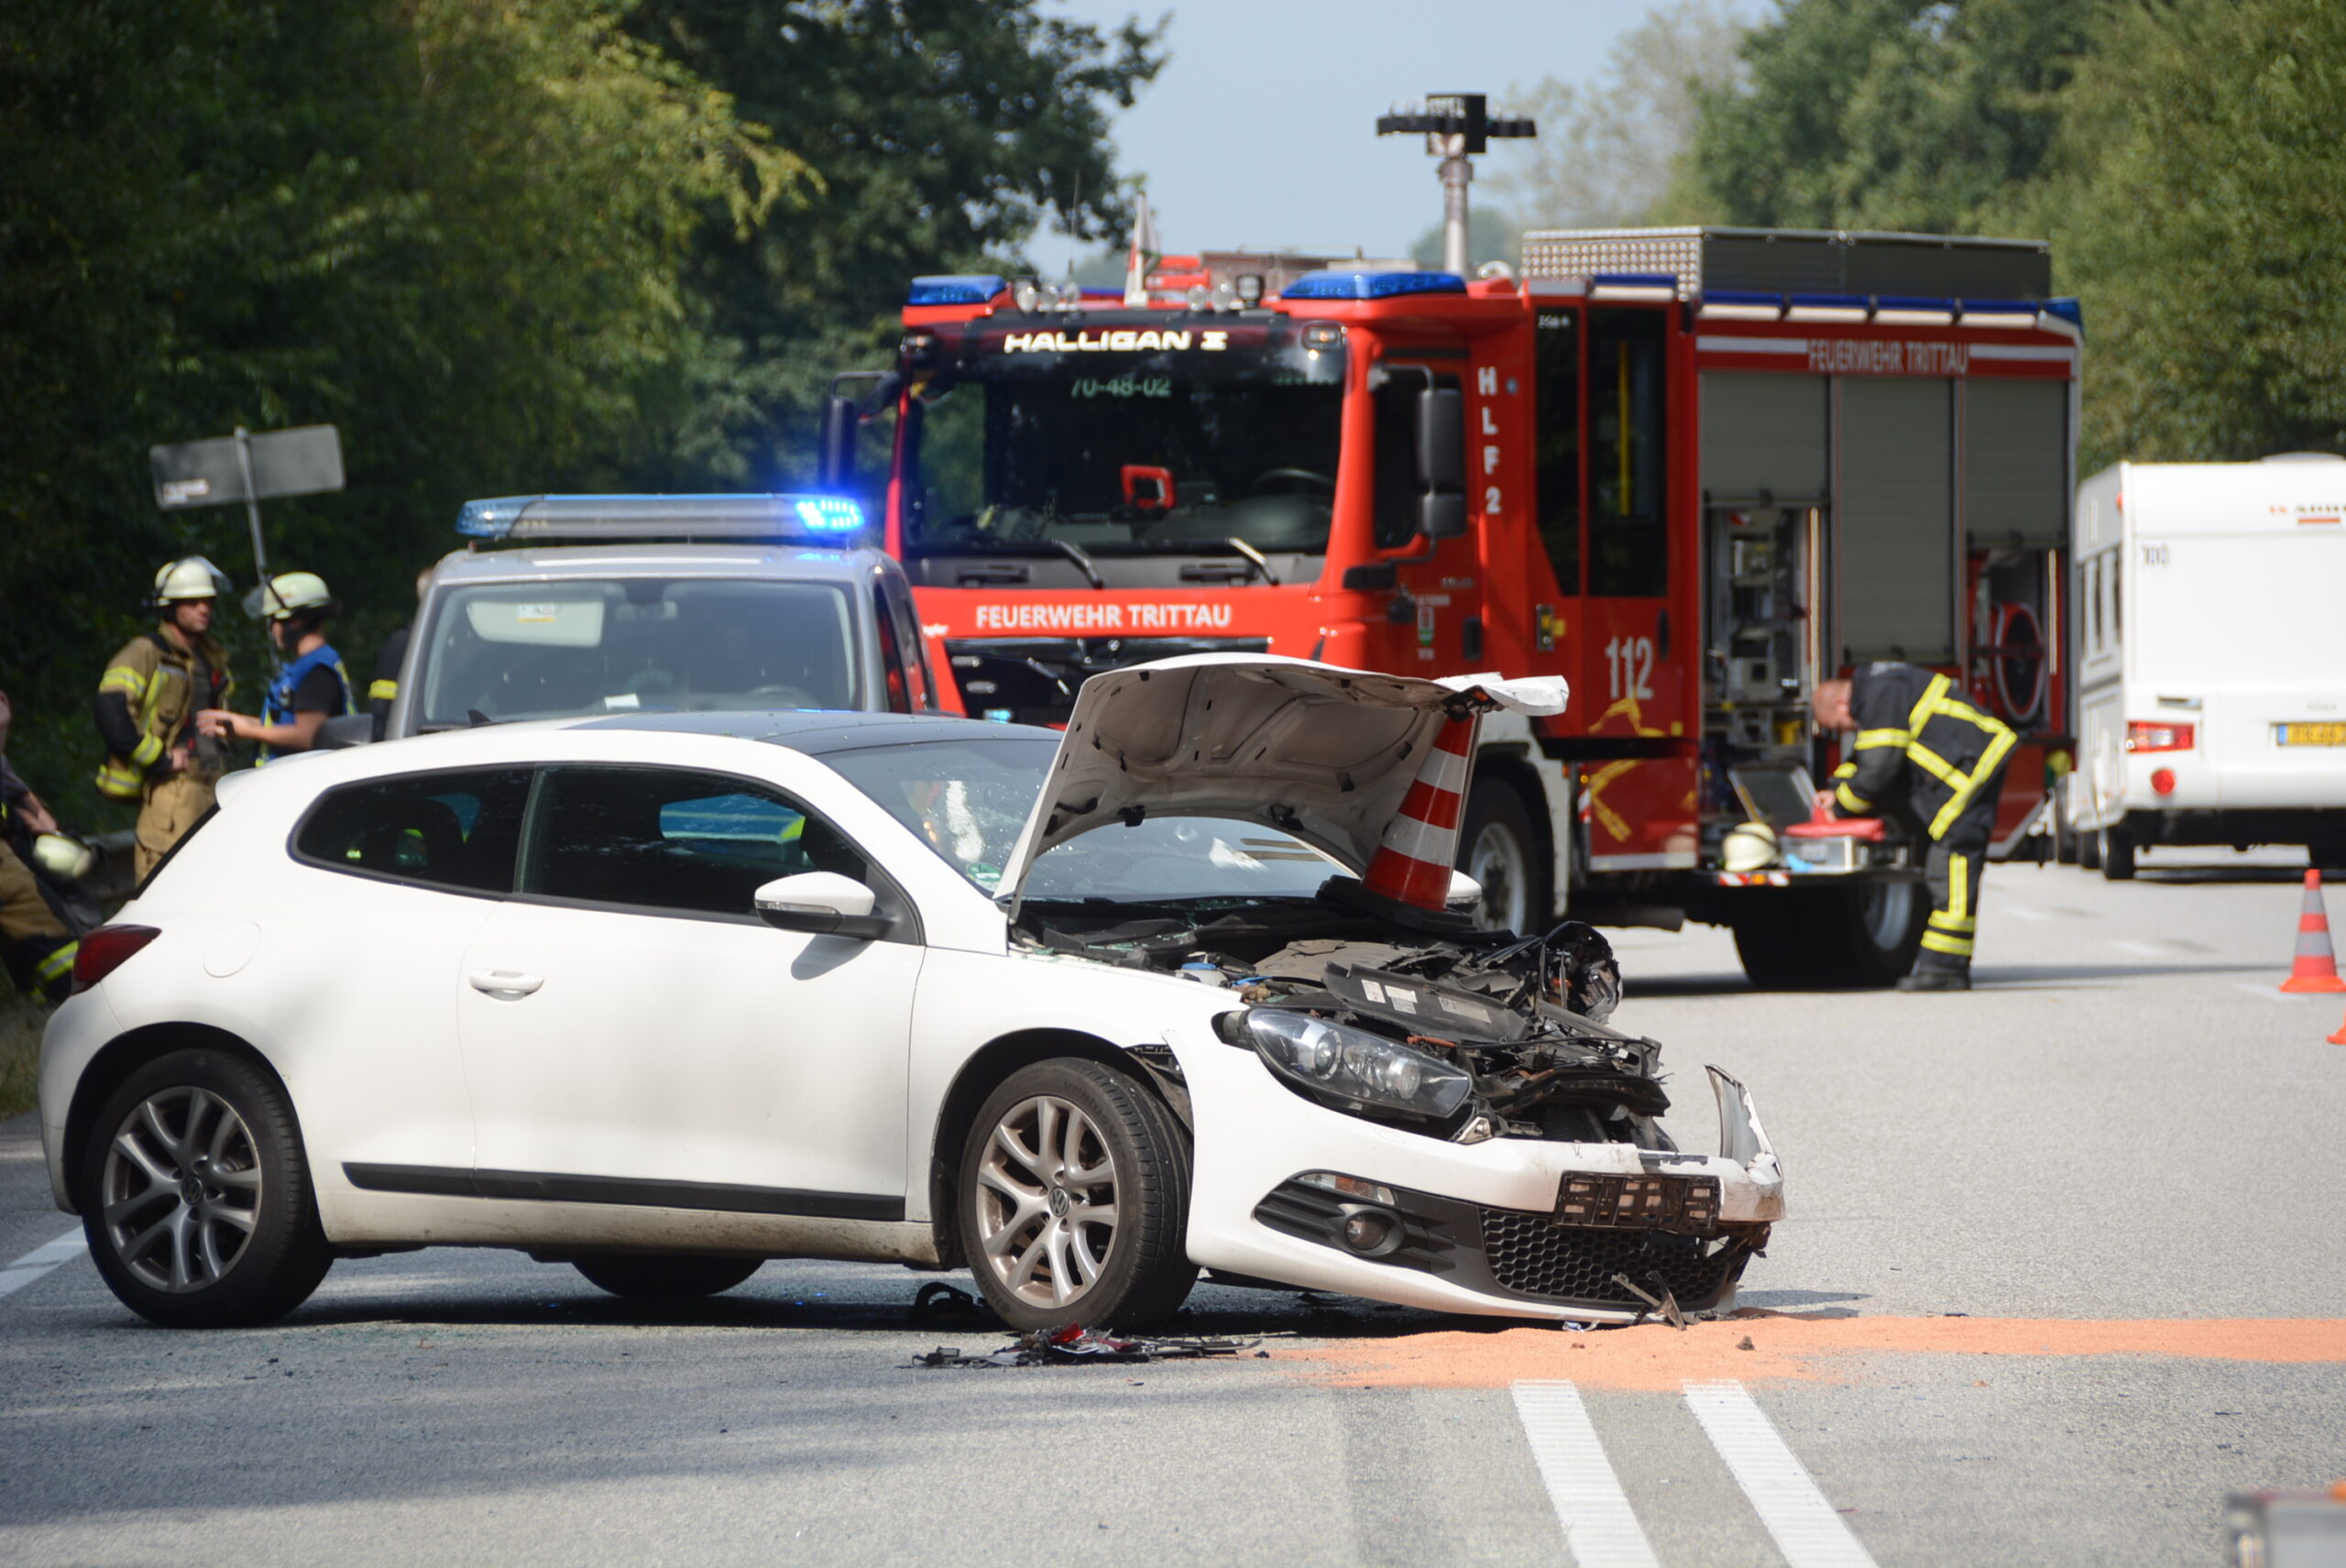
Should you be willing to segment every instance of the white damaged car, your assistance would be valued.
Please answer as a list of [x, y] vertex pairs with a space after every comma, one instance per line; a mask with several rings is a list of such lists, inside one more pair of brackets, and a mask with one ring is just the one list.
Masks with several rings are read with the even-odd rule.
[[639, 715], [492, 726], [293, 761], [225, 781], [220, 808], [80, 952], [76, 991], [48, 1026], [39, 1079], [43, 1141], [57, 1202], [82, 1216], [97, 1266], [126, 1305], [166, 1324], [253, 1323], [299, 1305], [336, 1258], [438, 1245], [519, 1247], [628, 1298], [677, 1299], [729, 1289], [771, 1257], [828, 1257], [970, 1270], [991, 1305], [1013, 1326], [1142, 1326], [1179, 1306], [1200, 1271], [1458, 1312], [1605, 1321], [1724, 1306], [1782, 1209], [1781, 1172], [1744, 1089], [1715, 1069], [1719, 1153], [1680, 1152], [1653, 1120], [1668, 1107], [1656, 1046], [1605, 1024], [1619, 988], [1609, 948], [1585, 926], [1518, 938], [1372, 894], [1379, 843], [1441, 843], [1421, 771], [1453, 721], [1481, 709], [1562, 700], [1527, 683], [1410, 680], [1255, 655], [1201, 655], [1094, 677], [1064, 733], [949, 718], [828, 713]]

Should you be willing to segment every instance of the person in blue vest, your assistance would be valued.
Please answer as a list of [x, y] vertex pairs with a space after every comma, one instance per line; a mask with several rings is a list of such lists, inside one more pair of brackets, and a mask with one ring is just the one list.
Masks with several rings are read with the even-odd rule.
[[311, 572], [290, 572], [275, 576], [244, 600], [247, 612], [268, 620], [271, 640], [287, 662], [265, 692], [263, 715], [258, 718], [222, 709], [209, 709], [198, 716], [201, 732], [257, 743], [260, 762], [313, 748], [324, 721], [356, 711], [352, 685], [341, 656], [326, 639], [324, 625], [341, 608], [323, 579]]

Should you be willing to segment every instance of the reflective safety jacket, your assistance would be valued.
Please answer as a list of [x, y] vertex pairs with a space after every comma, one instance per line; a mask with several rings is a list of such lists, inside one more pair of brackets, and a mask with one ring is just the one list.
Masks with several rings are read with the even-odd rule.
[[1886, 806], [1901, 804], [1933, 839], [1986, 839], [1991, 828], [2001, 773], [2017, 737], [2010, 728], [1966, 703], [1950, 677], [1904, 663], [1880, 663], [1856, 673], [1849, 704], [1859, 730], [1852, 757], [1836, 771], [1835, 806], [1842, 817], [1879, 816]]
[[188, 736], [196, 711], [224, 706], [232, 687], [222, 647], [207, 635], [192, 649], [159, 629], [132, 641], [113, 657], [99, 682], [95, 704], [95, 721], [108, 754], [96, 773], [97, 788], [110, 798], [137, 800], [148, 776], [168, 773], [167, 754]]
[[[329, 643], [324, 643], [288, 663], [268, 687], [264, 698], [263, 721], [275, 727], [292, 724], [296, 711], [294, 703], [301, 685], [311, 673], [322, 667], [331, 670], [339, 685], [338, 705], [328, 713], [329, 718], [340, 718], [356, 710], [352, 682], [337, 651]], [[260, 749], [259, 764], [285, 752], [265, 744]]]

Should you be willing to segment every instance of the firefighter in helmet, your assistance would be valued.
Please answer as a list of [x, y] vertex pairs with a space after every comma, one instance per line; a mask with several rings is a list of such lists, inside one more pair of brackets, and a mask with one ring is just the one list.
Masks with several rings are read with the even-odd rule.
[[324, 721], [356, 711], [353, 687], [340, 654], [326, 639], [324, 626], [341, 609], [323, 579], [312, 572], [280, 573], [245, 598], [244, 607], [254, 618], [266, 620], [272, 643], [288, 661], [267, 689], [260, 718], [214, 708], [198, 716], [205, 733], [258, 743], [261, 765], [276, 757], [313, 749]]
[[1836, 788], [1818, 794], [1817, 804], [1842, 817], [1893, 816], [1928, 840], [1926, 875], [1934, 902], [1913, 971], [1899, 981], [1901, 991], [1968, 991], [1980, 883], [2005, 766], [2017, 737], [2009, 727], [1966, 703], [1951, 677], [1905, 663], [1880, 663], [1860, 669], [1852, 679], [1820, 682], [1812, 704], [1818, 723], [1834, 729], [1858, 731], [1853, 752], [1835, 773]]
[[159, 624], [117, 651], [101, 676], [95, 702], [95, 722], [107, 753], [94, 782], [109, 798], [139, 803], [134, 870], [141, 879], [214, 804], [214, 786], [225, 761], [217, 745], [203, 743], [195, 718], [200, 712], [224, 702], [232, 687], [225, 652], [210, 634], [215, 598], [229, 587], [225, 574], [202, 555], [168, 563], [156, 575], [150, 604], [161, 612]]

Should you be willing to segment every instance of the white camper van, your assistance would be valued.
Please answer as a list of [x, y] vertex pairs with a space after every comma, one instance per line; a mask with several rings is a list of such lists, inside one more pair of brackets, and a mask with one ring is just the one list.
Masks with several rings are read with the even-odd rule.
[[2117, 464], [2081, 484], [2073, 521], [2077, 594], [2074, 627], [2079, 749], [2065, 791], [2065, 813], [2082, 862], [2118, 881], [2132, 876], [2138, 849], [2165, 845], [2307, 844], [2317, 866], [2346, 865], [2346, 458], [2293, 454], [2242, 464]]

